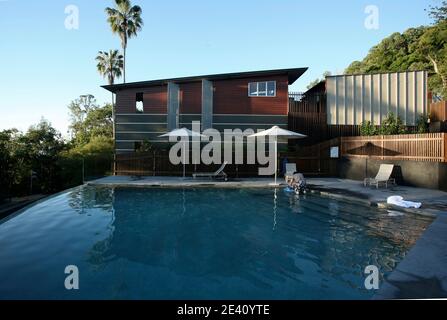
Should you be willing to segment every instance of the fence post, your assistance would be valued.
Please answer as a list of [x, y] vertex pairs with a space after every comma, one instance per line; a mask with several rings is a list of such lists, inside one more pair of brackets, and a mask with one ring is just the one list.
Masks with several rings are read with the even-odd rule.
[[156, 170], [156, 152], [154, 149], [153, 154], [153, 176], [157, 175], [156, 174], [155, 172]]
[[319, 144], [318, 147], [318, 172], [321, 173], [321, 144]]
[[441, 145], [443, 152], [444, 158], [444, 162], [447, 162], [447, 135], [446, 133], [442, 133], [443, 141], [442, 143], [441, 141]]

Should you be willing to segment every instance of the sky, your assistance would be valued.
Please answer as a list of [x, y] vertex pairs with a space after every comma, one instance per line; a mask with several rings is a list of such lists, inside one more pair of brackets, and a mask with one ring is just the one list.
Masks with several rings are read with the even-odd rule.
[[[360, 60], [368, 53], [369, 49], [394, 32], [402, 32], [408, 28], [430, 24], [425, 8], [440, 3], [435, 0], [337, 0], [308, 1], [304, 0], [167, 0], [161, 1], [133, 0], [132, 4], [140, 5], [143, 10], [144, 27], [137, 37], [130, 40], [128, 47], [126, 77], [127, 82], [208, 74], [299, 67], [309, 67], [308, 71], [291, 87], [290, 91], [304, 91], [309, 82], [319, 77], [327, 70], [339, 75], [353, 60]], [[99, 50], [120, 49], [120, 41], [117, 35], [112, 35], [103, 8], [114, 5], [112, 0], [0, 0], [0, 130], [13, 127], [23, 130], [45, 118], [66, 137], [69, 123], [68, 104], [82, 94], [93, 94], [101, 105], [111, 100], [110, 93], [100, 87], [107, 82], [97, 73], [95, 58]], [[370, 16], [376, 12], [366, 10], [372, 5], [378, 9], [378, 15]], [[72, 5], [78, 10], [78, 19], [72, 20], [76, 15]], [[365, 21], [374, 23], [365, 28]]]

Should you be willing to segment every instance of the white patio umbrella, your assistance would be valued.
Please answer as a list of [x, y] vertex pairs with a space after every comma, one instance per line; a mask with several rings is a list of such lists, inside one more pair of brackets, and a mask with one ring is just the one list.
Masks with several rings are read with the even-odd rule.
[[[181, 128], [179, 129], [175, 129], [165, 134], [158, 136], [161, 137], [206, 137], [206, 136], [194, 131], [190, 130], [186, 128]], [[187, 142], [183, 141], [183, 153], [182, 151], [183, 157], [183, 178], [185, 178], [186, 162], [186, 157], [185, 159], [186, 153], [185, 151], [186, 147], [186, 143]], [[188, 141], [189, 143], [189, 138]]]
[[284, 129], [283, 129], [277, 126], [273, 126], [272, 128], [265, 130], [249, 136], [250, 137], [268, 136], [272, 136], [274, 137], [275, 147], [274, 151], [275, 155], [275, 180], [274, 185], [278, 185], [277, 182], [277, 138], [279, 137], [283, 137], [289, 139], [299, 139], [307, 137], [308, 136]]

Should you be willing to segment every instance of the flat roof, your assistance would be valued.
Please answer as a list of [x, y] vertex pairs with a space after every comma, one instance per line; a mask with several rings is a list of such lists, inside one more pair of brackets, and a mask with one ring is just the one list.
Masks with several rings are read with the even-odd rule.
[[305, 67], [303, 68], [298, 68], [280, 69], [256, 71], [230, 73], [206, 75], [186, 77], [153, 80], [109, 85], [101, 86], [105, 89], [114, 93], [120, 90], [134, 88], [139, 88], [151, 86], [163, 85], [169, 82], [182, 83], [201, 81], [202, 79], [211, 80], [220, 80], [235, 79], [255, 77], [264, 76], [287, 75], [288, 79], [289, 85], [293, 84], [309, 68]]

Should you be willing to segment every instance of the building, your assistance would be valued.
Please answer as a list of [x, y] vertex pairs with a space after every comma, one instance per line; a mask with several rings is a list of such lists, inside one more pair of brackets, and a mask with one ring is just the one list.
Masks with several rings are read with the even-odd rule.
[[293, 84], [308, 68], [294, 68], [288, 69], [220, 74], [156, 80], [102, 86], [106, 89], [116, 94], [115, 114], [116, 118], [116, 153], [124, 153], [134, 151], [142, 141], [147, 140], [154, 144], [167, 142], [158, 136], [171, 130], [184, 127], [191, 128], [192, 121], [201, 121], [202, 130], [212, 128], [219, 130], [239, 128], [243, 130], [250, 128], [255, 130], [269, 128], [275, 125], [288, 128], [289, 94], [289, 85]]

